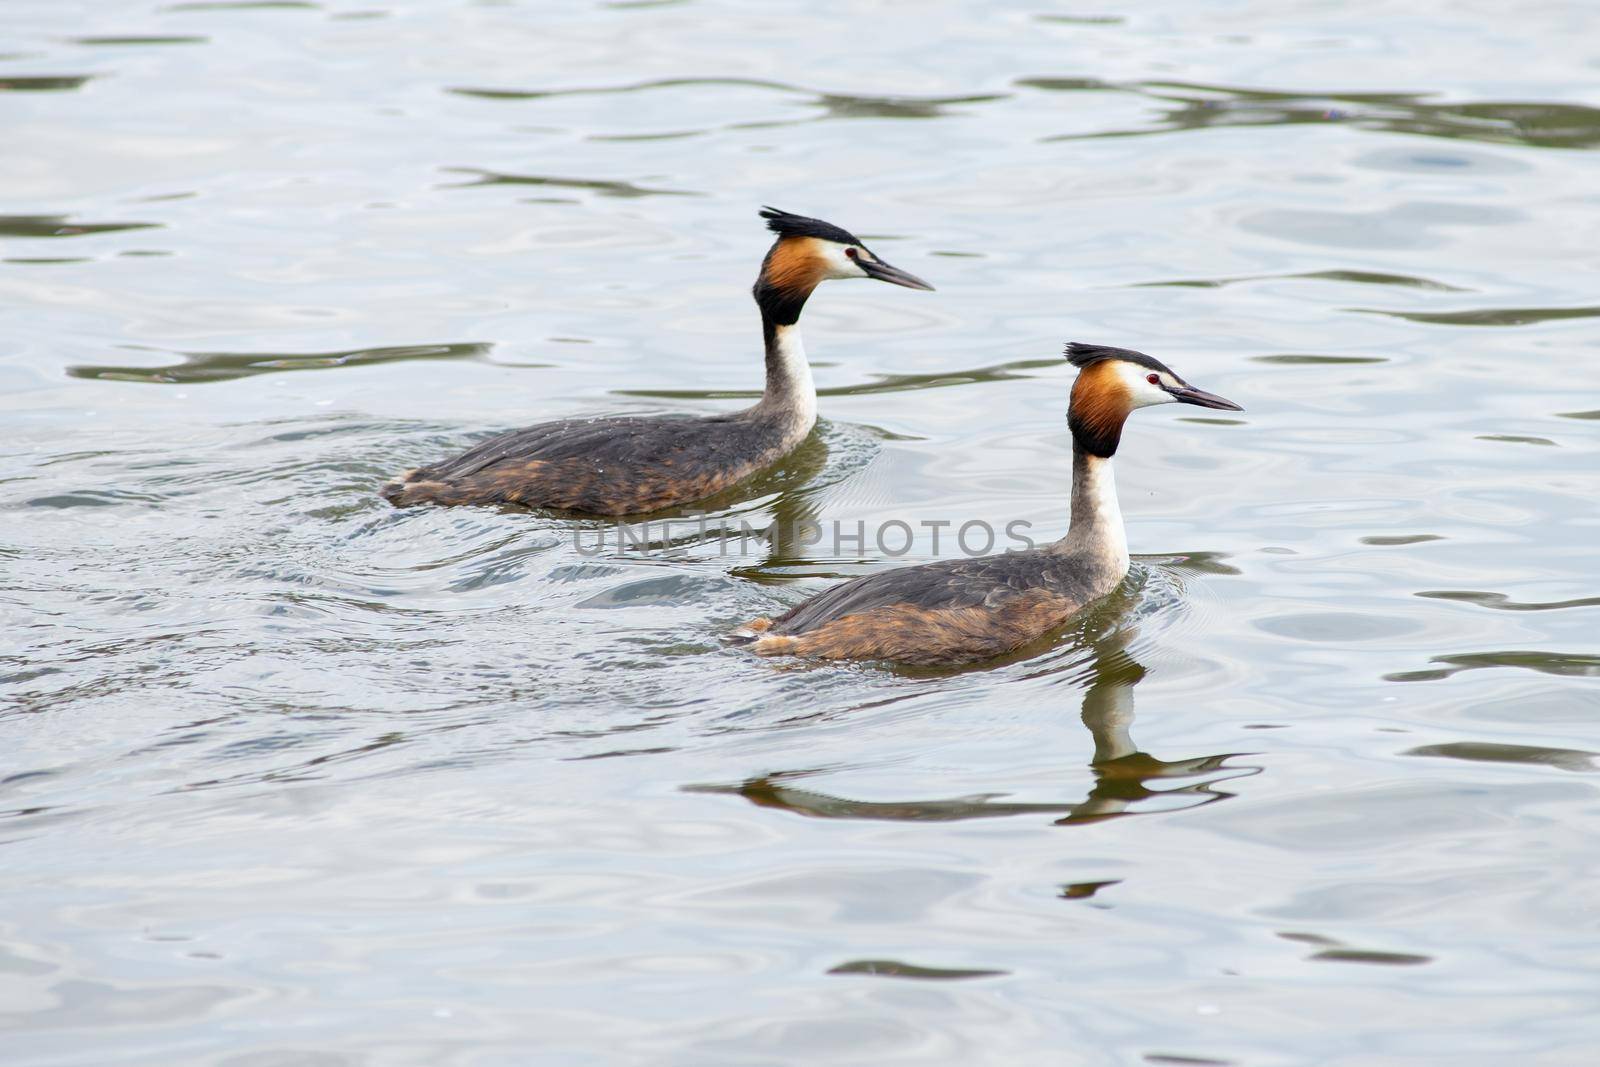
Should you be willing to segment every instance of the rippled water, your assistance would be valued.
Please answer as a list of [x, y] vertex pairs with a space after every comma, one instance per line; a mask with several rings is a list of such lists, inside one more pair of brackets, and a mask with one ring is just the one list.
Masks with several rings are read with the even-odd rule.
[[[1600, 497], [1600, 38], [1592, 5], [1157, 3], [1132, 5], [329, 2], [12, 3], [0, 57], [0, 323], [0, 554], [0, 1034], [7, 1064], [1224, 1064], [1588, 1064], [1597, 1037]], [[1045, 649], [965, 672], [775, 665], [720, 646], [719, 632], [852, 575], [936, 554], [927, 526], [906, 558], [782, 537], [737, 556], [691, 529], [592, 555], [554, 518], [488, 509], [391, 511], [373, 492], [384, 476], [511, 425], [582, 413], [728, 410], [760, 387], [759, 332], [746, 291], [766, 242], [753, 211], [764, 202], [838, 221], [939, 292], [838, 284], [819, 291], [804, 320], [826, 420], [800, 453], [712, 514], [733, 523], [1024, 520], [1048, 536], [1066, 523], [1065, 339], [1139, 347], [1248, 409], [1237, 419], [1140, 412], [1117, 463], [1136, 571], [1122, 591]]]

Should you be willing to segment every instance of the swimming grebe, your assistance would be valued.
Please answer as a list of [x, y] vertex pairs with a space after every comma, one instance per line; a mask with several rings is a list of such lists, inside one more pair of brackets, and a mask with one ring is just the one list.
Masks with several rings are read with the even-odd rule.
[[494, 437], [453, 458], [403, 473], [382, 488], [381, 495], [397, 506], [428, 503], [446, 505], [506, 503], [611, 516], [648, 512], [709, 497], [784, 457], [808, 436], [816, 420], [816, 394], [796, 322], [815, 286], [827, 279], [871, 278], [915, 289], [932, 290], [932, 286], [878, 258], [849, 232], [823, 221], [768, 208], [759, 212], [777, 238], [764, 259], [752, 292], [762, 314], [767, 378], [761, 402], [740, 412], [708, 417], [625, 417], [569, 420], [537, 425]]
[[1070, 528], [1063, 538], [1041, 549], [941, 562], [886, 571], [840, 584], [773, 619], [756, 619], [730, 635], [760, 655], [795, 655], [823, 659], [863, 659], [927, 665], [952, 665], [974, 662], [1006, 653], [1063, 625], [1075, 612], [1117, 588], [1129, 569], [1129, 556], [1111, 468], [1126, 417], [1136, 408], [1174, 402], [1228, 410], [1243, 410], [1237, 404], [1189, 385], [1167, 367], [1147, 354], [1121, 349], [1072, 342], [1065, 355], [1080, 370], [1071, 392], [1068, 420], [1074, 444]]

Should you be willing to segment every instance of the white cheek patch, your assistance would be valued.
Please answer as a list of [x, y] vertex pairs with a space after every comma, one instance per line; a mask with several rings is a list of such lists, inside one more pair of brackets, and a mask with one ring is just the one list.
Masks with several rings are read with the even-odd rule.
[[1131, 408], [1136, 408], [1176, 402], [1176, 398], [1169, 393], [1161, 384], [1148, 382], [1148, 376], [1154, 372], [1146, 368], [1135, 364], [1123, 362], [1118, 364], [1117, 370], [1128, 390]]
[[846, 254], [846, 247], [833, 242], [819, 241], [824, 262], [826, 266], [825, 277], [831, 279], [863, 278], [868, 276], [858, 263]]

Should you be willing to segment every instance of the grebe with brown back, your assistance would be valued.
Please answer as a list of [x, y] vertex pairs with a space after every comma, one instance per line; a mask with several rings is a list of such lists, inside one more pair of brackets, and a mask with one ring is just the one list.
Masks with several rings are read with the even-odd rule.
[[380, 491], [395, 506], [505, 504], [609, 516], [646, 513], [703, 499], [729, 488], [787, 455], [807, 437], [816, 421], [816, 394], [797, 324], [802, 310], [816, 286], [829, 279], [870, 278], [914, 289], [932, 290], [924, 281], [883, 261], [849, 232], [820, 220], [766, 208], [760, 213], [777, 238], [764, 258], [753, 293], [762, 315], [766, 371], [762, 400], [746, 410], [707, 417], [620, 417], [568, 420], [541, 424], [493, 437], [453, 458], [401, 473]]
[[876, 660], [918, 665], [961, 665], [1004, 655], [1059, 628], [1081, 609], [1115, 590], [1131, 565], [1111, 467], [1127, 417], [1137, 408], [1169, 403], [1185, 403], [1213, 409], [1242, 410], [1238, 404], [1191, 386], [1154, 357], [1129, 350], [1072, 342], [1065, 355], [1079, 371], [1069, 400], [1068, 423], [1074, 441], [1070, 525], [1065, 537], [1043, 548], [894, 569], [845, 582], [772, 619], [759, 618], [734, 631], [729, 638], [764, 656], [792, 655], [827, 660]]

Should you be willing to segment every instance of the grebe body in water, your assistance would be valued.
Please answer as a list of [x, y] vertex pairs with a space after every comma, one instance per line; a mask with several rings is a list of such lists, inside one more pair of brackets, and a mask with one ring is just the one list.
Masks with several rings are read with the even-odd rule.
[[1228, 410], [1243, 410], [1233, 402], [1192, 387], [1155, 358], [1130, 350], [1072, 343], [1065, 355], [1080, 371], [1071, 393], [1068, 420], [1074, 444], [1070, 528], [1062, 539], [1043, 548], [894, 569], [845, 582], [772, 619], [756, 619], [730, 635], [762, 656], [794, 655], [822, 659], [879, 660], [921, 665], [959, 665], [1005, 654], [1060, 627], [1079, 610], [1113, 591], [1130, 568], [1127, 544], [1111, 466], [1127, 416], [1136, 408], [1174, 402]]
[[816, 286], [828, 279], [871, 278], [915, 289], [932, 289], [927, 283], [880, 260], [849, 232], [822, 221], [767, 208], [760, 213], [777, 237], [763, 261], [753, 292], [762, 316], [767, 382], [760, 402], [743, 411], [708, 417], [633, 417], [577, 419], [542, 424], [496, 436], [453, 458], [402, 473], [380, 491], [394, 505], [511, 504], [608, 516], [646, 513], [712, 496], [781, 459], [807, 437], [816, 421], [816, 395], [798, 327], [799, 314]]

